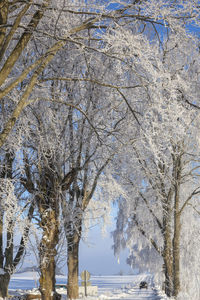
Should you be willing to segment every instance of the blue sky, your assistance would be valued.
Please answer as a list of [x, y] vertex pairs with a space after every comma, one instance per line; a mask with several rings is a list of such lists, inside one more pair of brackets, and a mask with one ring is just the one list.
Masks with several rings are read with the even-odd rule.
[[[92, 227], [88, 233], [87, 241], [81, 241], [79, 251], [79, 274], [84, 270], [88, 270], [91, 274], [96, 275], [112, 275], [119, 274], [120, 271], [123, 271], [123, 274], [130, 274], [131, 270], [130, 266], [126, 264], [126, 259], [128, 255], [128, 250], [124, 250], [120, 255], [119, 262], [117, 257], [114, 256], [112, 247], [113, 243], [113, 240], [111, 236], [111, 232], [115, 229], [115, 223], [114, 219], [116, 215], [116, 210], [113, 206], [112, 217], [112, 225], [107, 228], [106, 235], [103, 236], [99, 225]], [[33, 252], [30, 252], [23, 262], [23, 266], [19, 263], [19, 269], [37, 265], [38, 267], [38, 263], [35, 256]], [[65, 257], [64, 262], [60, 266], [63, 274], [67, 274], [67, 257]], [[36, 246], [35, 247], [36, 254], [37, 252], [38, 254]]]
[[126, 259], [128, 254], [127, 250], [123, 251], [120, 256], [119, 263], [117, 257], [115, 257], [111, 248], [113, 243], [113, 241], [109, 233], [114, 230], [114, 225], [107, 229], [107, 233], [106, 236], [102, 236], [101, 230], [99, 226], [92, 228], [89, 233], [87, 242], [81, 242], [79, 256], [79, 260], [80, 264], [79, 267], [79, 271], [88, 270], [91, 274], [98, 275], [111, 275], [119, 273], [122, 270], [126, 274], [130, 273], [131, 269], [126, 263]]

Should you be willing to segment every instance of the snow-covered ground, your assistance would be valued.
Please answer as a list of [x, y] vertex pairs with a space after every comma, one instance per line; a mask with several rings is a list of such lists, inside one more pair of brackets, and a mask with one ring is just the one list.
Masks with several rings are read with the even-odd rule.
[[[91, 282], [93, 286], [98, 286], [98, 296], [94, 297], [88, 296], [86, 300], [106, 300], [110, 299], [115, 300], [121, 299], [126, 300], [162, 300], [167, 299], [154, 285], [153, 279], [152, 275], [142, 274], [141, 275], [121, 276], [91, 276]], [[35, 272], [28, 272], [24, 273], [16, 274], [12, 277], [10, 284], [9, 289], [9, 295], [22, 295], [26, 293], [36, 293], [37, 291], [39, 275]], [[57, 276], [56, 280], [57, 284], [66, 284], [67, 279], [66, 276]], [[139, 289], [139, 283], [142, 281], [148, 281], [148, 289]], [[62, 295], [62, 299], [66, 299], [66, 289], [61, 288], [57, 290]]]

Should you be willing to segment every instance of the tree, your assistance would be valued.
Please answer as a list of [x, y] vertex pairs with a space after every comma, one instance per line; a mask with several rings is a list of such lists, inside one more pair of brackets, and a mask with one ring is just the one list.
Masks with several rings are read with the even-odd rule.
[[[91, 13], [92, 19], [87, 17], [90, 12], [83, 13], [76, 10], [71, 11], [62, 6], [60, 10], [61, 3], [51, 5], [50, 1], [37, 2], [37, 1], [22, 4], [16, 0], [15, 3], [3, 1], [0, 12], [1, 16], [1, 53], [0, 58], [2, 67], [0, 73], [0, 84], [2, 88], [0, 93], [1, 103], [1, 111], [4, 111], [5, 117], [1, 123], [2, 131], [1, 129], [0, 141], [1, 149], [5, 144], [12, 133], [20, 123], [23, 111], [33, 102], [38, 101], [38, 97], [30, 100], [30, 96], [34, 96], [38, 93], [39, 99], [43, 96], [39, 85], [47, 79], [44, 76], [46, 67], [53, 59], [56, 54], [65, 46], [67, 42], [76, 44], [82, 48], [83, 43], [77, 42], [78, 38], [77, 33], [93, 27], [93, 24], [99, 21], [102, 17], [101, 13]], [[53, 196], [57, 197], [54, 193], [58, 183], [54, 181], [51, 166], [52, 166], [51, 157], [48, 153], [49, 150], [47, 146], [43, 157], [39, 157], [42, 171], [38, 168], [38, 174], [37, 182], [34, 182], [33, 162], [29, 163], [30, 156], [25, 150], [25, 139], [22, 148], [23, 155], [25, 176], [21, 176], [21, 183], [29, 193], [35, 196], [35, 194], [43, 225], [51, 216], [55, 221], [54, 236], [56, 238], [58, 230], [57, 219], [59, 212], [59, 207], [57, 201], [52, 200]], [[44, 274], [46, 271], [46, 265], [43, 269], [42, 264], [45, 260], [44, 243], [45, 245], [45, 237], [41, 243], [41, 266]], [[65, 183], [61, 182], [66, 190], [71, 182], [71, 178], [66, 184], [65, 177], [63, 179]], [[57, 242], [56, 240], [48, 245], [47, 249], [55, 248]], [[26, 123], [28, 134], [29, 132], [29, 126], [34, 126], [28, 120]], [[54, 274], [51, 280], [51, 290], [54, 290]], [[80, 25], [80, 18], [73, 18], [76, 14], [84, 17]], [[44, 237], [48, 230], [45, 224], [43, 228]], [[65, 28], [57, 26], [62, 24], [65, 19]], [[112, 18], [112, 16], [106, 15], [102, 18]], [[70, 170], [69, 173], [74, 176], [74, 170]], [[47, 198], [42, 197], [44, 193], [48, 193]], [[49, 214], [45, 215], [48, 206], [49, 205]], [[81, 78], [76, 77], [75, 82], [77, 79], [81, 82]], [[55, 216], [48, 215], [51, 213], [56, 214]], [[51, 270], [52, 275], [53, 273], [54, 265]], [[47, 84], [47, 90], [51, 87]], [[51, 182], [51, 188], [49, 185], [49, 179]], [[70, 178], [65, 174], [67, 180]], [[54, 32], [53, 37], [50, 32]], [[79, 112], [83, 113], [80, 108]], [[48, 201], [52, 202], [47, 205]], [[44, 298], [48, 296], [43, 295]]]
[[[59, 123], [54, 124], [55, 118], [62, 117], [59, 115], [56, 116], [56, 108], [55, 110], [47, 105], [48, 110], [45, 111], [44, 104], [38, 109], [33, 109], [27, 114], [31, 117], [30, 136], [26, 140], [24, 146], [24, 159], [25, 167], [28, 171], [22, 181], [28, 192], [35, 195], [36, 203], [40, 218], [40, 228], [42, 231], [42, 236], [39, 247], [40, 271], [40, 290], [42, 299], [60, 299], [55, 290], [55, 264], [56, 248], [58, 243], [59, 231], [60, 201], [63, 191], [68, 188], [72, 181], [72, 178], [75, 174], [74, 170], [66, 174], [66, 178], [63, 174], [62, 167], [59, 163], [64, 151], [62, 151], [59, 136], [62, 140], [62, 132], [57, 130], [56, 126], [65, 126], [65, 123], [61, 124]], [[50, 121], [52, 116], [53, 122]]]
[[[31, 104], [29, 98], [38, 81], [38, 76], [43, 73], [47, 66], [62, 48], [68, 43], [73, 43], [89, 50], [90, 46], [85, 43], [84, 32], [91, 28], [95, 32], [95, 36], [100, 36], [100, 31], [97, 29], [114, 28], [125, 24], [128, 19], [128, 27], [135, 25], [144, 27], [150, 23], [153, 27], [157, 24], [163, 25], [167, 23], [172, 27], [178, 24], [177, 29], [181, 20], [188, 23], [194, 19], [198, 21], [198, 1], [193, 1], [192, 5], [188, 3], [177, 5], [170, 2], [167, 8], [169, 13], [166, 13], [166, 8], [162, 6], [163, 2], [151, 1], [147, 3], [139, 1], [130, 2], [124, 1], [116, 1], [116, 7], [118, 8], [113, 11], [110, 5], [95, 2], [96, 10], [92, 4], [86, 6], [84, 1], [82, 2], [78, 1], [78, 10], [75, 2], [68, 2], [63, 4], [62, 2], [53, 3], [49, 0], [39, 1], [31, 1], [23, 4], [19, 1], [10, 2], [5, 0], [1, 4], [0, 16], [1, 16], [0, 60], [1, 64], [0, 79], [1, 92], [0, 95], [1, 102], [7, 102], [9, 98], [18, 100], [12, 103], [12, 110], [7, 116], [7, 120], [3, 125], [0, 137], [0, 146], [2, 146], [26, 106]], [[174, 11], [174, 5], [179, 9], [175, 11], [179, 15], [178, 22]], [[24, 66], [22, 54], [26, 57], [26, 63]], [[23, 86], [20, 92], [18, 88], [19, 84]], [[160, 22], [156, 21], [156, 17], [160, 19]], [[191, 11], [191, 16], [187, 17]], [[33, 48], [36, 44], [37, 48]], [[94, 51], [99, 51], [94, 48]], [[26, 54], [29, 53], [29, 58]]]
[[[23, 139], [23, 126], [20, 122], [15, 128], [15, 129], [10, 136], [10, 140], [6, 142], [0, 151], [0, 205], [1, 209], [0, 222], [0, 266], [1, 270], [0, 279], [1, 285], [0, 294], [3, 298], [7, 297], [8, 287], [10, 281], [11, 275], [15, 272], [18, 265], [24, 256], [34, 210], [34, 198], [29, 194], [25, 194], [25, 190], [22, 185], [20, 179], [23, 173], [21, 159], [21, 142]], [[0, 117], [1, 124], [6, 120], [6, 112], [10, 112], [10, 105], [9, 104], [1, 106], [2, 110]]]
[[[86, 101], [86, 112], [93, 124], [98, 131], [98, 136], [92, 127], [88, 127], [88, 122], [84, 115], [80, 115], [77, 119], [76, 112], [70, 109], [69, 128], [69, 135], [71, 138], [69, 153], [69, 160], [67, 166], [78, 170], [78, 171], [66, 196], [62, 203], [62, 209], [64, 221], [65, 232], [68, 245], [68, 295], [69, 299], [74, 299], [78, 298], [78, 270], [79, 260], [78, 255], [79, 249], [79, 245], [82, 235], [82, 229], [85, 217], [85, 213], [89, 204], [93, 197], [99, 178], [108, 164], [112, 159], [115, 152], [110, 145], [109, 141], [117, 131], [117, 127], [114, 129], [116, 122], [111, 125], [108, 125], [110, 115], [112, 114], [109, 103], [104, 103], [103, 97], [98, 95], [98, 89], [93, 86], [90, 90]], [[106, 119], [102, 115], [103, 110], [107, 114]]]
[[[53, 2], [49, 0], [37, 1], [28, 1], [28, 3], [22, 3], [18, 1], [11, 2], [7, 0], [2, 0], [0, 10], [1, 29], [0, 36], [0, 60], [1, 64], [0, 77], [0, 81], [1, 91], [0, 95], [1, 103], [11, 101], [12, 105], [12, 109], [7, 116], [5, 123], [3, 124], [0, 136], [0, 147], [2, 147], [20, 116], [24, 108], [32, 103], [29, 99], [38, 82], [38, 77], [43, 73], [48, 65], [56, 56], [59, 51], [69, 43], [73, 43], [88, 50], [91, 50], [87, 43], [88, 38], [85, 41], [84, 32], [91, 28], [96, 34], [100, 35], [99, 29], [105, 29], [108, 23], [117, 17], [117, 19], [127, 17], [127, 9], [134, 7], [138, 1], [134, 1], [134, 4], [120, 3], [119, 8], [115, 11], [110, 11], [109, 5], [94, 2], [95, 6], [91, 4], [87, 6], [84, 1], [77, 1], [77, 7], [75, 1], [69, 1], [63, 4], [62, 1]], [[19, 91], [19, 84], [23, 87]], [[94, 48], [94, 51], [100, 51]], [[24, 59], [25, 55], [25, 64], [23, 63]]]
[[[135, 30], [130, 26], [117, 26], [108, 30], [105, 39], [107, 43], [107, 51], [126, 62], [121, 66], [121, 73], [130, 82], [135, 84], [135, 91], [134, 98], [127, 89], [121, 94], [131, 113], [135, 118], [139, 126], [130, 123], [124, 141], [130, 140], [130, 147], [129, 154], [122, 155], [122, 161], [127, 167], [120, 178], [125, 178], [127, 188], [134, 187], [132, 191], [136, 194], [134, 205], [122, 203], [128, 197], [125, 193], [120, 201], [119, 219], [117, 225], [116, 235], [114, 235], [116, 246], [124, 245], [126, 240], [128, 245], [132, 236], [131, 229], [135, 226], [143, 237], [148, 238], [153, 247], [162, 255], [165, 263], [166, 293], [170, 296], [172, 292], [176, 297], [180, 289], [179, 271], [180, 257], [180, 241], [181, 215], [193, 197], [199, 193], [198, 184], [193, 173], [189, 176], [195, 162], [190, 159], [190, 171], [186, 170], [187, 153], [198, 158], [198, 150], [191, 154], [196, 143], [194, 136], [196, 135], [194, 121], [197, 117], [198, 113], [195, 109], [199, 109], [197, 85], [192, 81], [190, 76], [198, 77], [197, 67], [199, 59], [198, 48], [198, 41], [192, 33], [187, 32], [193, 21], [198, 26], [198, 15], [196, 3], [175, 3], [170, 2], [165, 6], [163, 2], [149, 1], [148, 3], [143, 2], [140, 7], [140, 13], [147, 18], [151, 16], [149, 22], [154, 28], [155, 36], [145, 30], [145, 25], [135, 23]], [[150, 218], [153, 231], [154, 226], [159, 228], [160, 234], [154, 239], [146, 234], [151, 226], [144, 227], [145, 217], [143, 207], [147, 207], [146, 216]], [[183, 179], [188, 176], [192, 183], [193, 190], [188, 189], [188, 193], [182, 198]], [[157, 217], [156, 210], [157, 201], [161, 201], [161, 213]], [[187, 134], [192, 139], [185, 145]], [[138, 171], [142, 167], [144, 178]], [[152, 208], [153, 202], [155, 198], [155, 209]], [[185, 120], [189, 115], [191, 119]], [[195, 108], [191, 113], [191, 107]], [[156, 190], [156, 195], [152, 196]], [[173, 240], [170, 235], [174, 235]]]
[[121, 246], [129, 244], [130, 248], [136, 243], [131, 239], [135, 236], [143, 237], [141, 244], [144, 245], [148, 242], [149, 246], [153, 247], [163, 260], [165, 277], [165, 291], [168, 296], [172, 295], [177, 296], [180, 290], [180, 261], [181, 229], [184, 222], [183, 216], [188, 204], [192, 203], [200, 192], [197, 171], [199, 167], [198, 126], [198, 113], [187, 107], [184, 107], [178, 98], [177, 103], [171, 101], [169, 93], [166, 98], [157, 98], [156, 94], [155, 103], [152, 95], [151, 100], [151, 111], [147, 109], [147, 111], [143, 117], [143, 122], [140, 129], [139, 137], [131, 142], [125, 157], [121, 158], [122, 169], [125, 169], [120, 177], [127, 190], [120, 201], [119, 214], [116, 231], [114, 235], [115, 246], [117, 250]]
[[[198, 79], [198, 66], [199, 62], [198, 41], [191, 33], [191, 26], [199, 25], [198, 1], [144, 1], [116, 1], [113, 9], [112, 3], [96, 2], [86, 5], [85, 1], [33, 1], [25, 3], [18, 1], [11, 2], [3, 0], [0, 7], [0, 60], [1, 110], [5, 116], [1, 121], [0, 145], [2, 150], [11, 135], [20, 129], [25, 131], [16, 141], [23, 140], [21, 147], [22, 158], [24, 162], [24, 174], [21, 178], [21, 183], [29, 193], [34, 195], [40, 215], [43, 235], [40, 248], [41, 266], [42, 273], [50, 276], [41, 276], [41, 290], [43, 299], [51, 297], [51, 292], [56, 297], [54, 284], [55, 252], [59, 227], [59, 206], [61, 200], [65, 224], [66, 236], [68, 240], [69, 258], [74, 249], [75, 253], [72, 257], [72, 265], [75, 265], [75, 289], [69, 288], [69, 298], [77, 298], [77, 254], [85, 211], [93, 196], [97, 183], [106, 166], [118, 149], [117, 142], [127, 145], [130, 139], [127, 133], [120, 137], [117, 133], [125, 128], [132, 138], [132, 143], [136, 148], [134, 164], [146, 160], [140, 152], [138, 157], [135, 140], [141, 136], [144, 144], [156, 145], [150, 152], [144, 147], [148, 159], [155, 157], [155, 163], [160, 162], [153, 170], [162, 177], [162, 157], [165, 163], [175, 168], [171, 178], [176, 179], [177, 185], [172, 188], [177, 191], [176, 212], [180, 204], [178, 195], [182, 176], [179, 172], [181, 169], [183, 145], [179, 136], [173, 141], [166, 137], [165, 145], [159, 142], [159, 152], [155, 139], [156, 127], [146, 137], [141, 129], [148, 124], [148, 112], [152, 113], [159, 103], [158, 117], [161, 113], [163, 121], [166, 113], [180, 108], [181, 112], [186, 112], [184, 104], [198, 109], [197, 94], [198, 85], [190, 80], [194, 76]], [[163, 221], [167, 233], [170, 222], [167, 215]], [[166, 257], [170, 256], [171, 246], [166, 244]], [[172, 132], [180, 116], [172, 120]], [[162, 149], [167, 146], [173, 148], [170, 154]], [[48, 295], [45, 286], [49, 279], [50, 288]], [[171, 217], [179, 221], [179, 214]], [[185, 127], [176, 126], [184, 132]], [[167, 105], [166, 112], [162, 105]], [[171, 105], [167, 107], [170, 99]], [[47, 253], [52, 253], [50, 258]]]
[[[114, 139], [118, 134], [118, 125], [121, 121], [116, 117], [118, 113], [114, 112], [110, 101], [105, 101], [106, 91], [101, 90], [93, 84], [92, 86], [78, 81], [70, 84], [62, 83], [62, 81], [53, 81], [50, 95], [53, 102], [40, 103], [30, 110], [27, 109], [27, 119], [31, 120], [24, 146], [25, 163], [29, 168], [30, 179], [27, 175], [23, 180], [25, 187], [33, 186], [36, 196], [37, 206], [40, 214], [42, 234], [42, 238], [40, 246], [40, 266], [41, 270], [40, 287], [43, 298], [48, 297], [55, 292], [55, 281], [54, 277], [56, 248], [58, 241], [57, 237], [59, 229], [59, 208], [62, 203], [65, 232], [68, 244], [68, 293], [69, 297], [78, 297], [78, 258], [78, 251], [85, 211], [94, 193], [98, 179], [106, 166], [112, 158], [117, 148], [117, 139], [114, 143]], [[113, 138], [113, 147], [110, 142]], [[83, 106], [84, 110], [78, 108]], [[56, 224], [54, 229], [52, 224]], [[48, 291], [46, 287], [48, 284]]]
[[[64, 8], [60, 2], [56, 6], [48, 0], [41, 1], [32, 1], [22, 4], [21, 1], [10, 2], [7, 0], [1, 2], [0, 18], [1, 22], [0, 45], [0, 59], [2, 67], [0, 73], [0, 85], [2, 88], [0, 98], [2, 103], [7, 102], [11, 97], [12, 105], [12, 110], [8, 115], [6, 121], [3, 125], [0, 137], [0, 146], [2, 146], [10, 133], [24, 108], [29, 104], [29, 97], [37, 83], [38, 77], [45, 69], [48, 64], [56, 54], [66, 43], [69, 37], [83, 30], [90, 28], [97, 19], [85, 20], [81, 25], [76, 22], [71, 22], [68, 11], [64, 19], [67, 30], [64, 30], [64, 36], [59, 36], [62, 29], [59, 28], [58, 37], [56, 33], [58, 24], [60, 25], [61, 14]], [[26, 64], [21, 65], [22, 55], [30, 51], [30, 57], [26, 60]], [[34, 49], [34, 40], [36, 45], [39, 38], [40, 44], [40, 48]], [[20, 91], [18, 88], [20, 84], [24, 86]], [[12, 102], [17, 96], [17, 101]], [[42, 28], [40, 24], [43, 18]], [[45, 27], [45, 32], [42, 31]], [[53, 36], [50, 35], [54, 32]], [[60, 12], [60, 7], [62, 7]]]
[[[11, 276], [15, 271], [24, 254], [30, 228], [30, 224], [34, 210], [34, 200], [29, 198], [27, 202], [24, 203], [23, 198], [23, 190], [19, 186], [19, 177], [17, 180], [16, 175], [19, 171], [15, 168], [17, 164], [17, 160], [13, 152], [8, 152], [1, 156], [1, 161], [2, 165], [0, 175], [1, 173], [0, 204], [1, 208], [0, 223], [0, 271], [1, 269], [0, 278], [1, 287], [0, 290], [0, 295], [3, 299], [8, 296], [8, 287]], [[18, 239], [21, 233], [21, 240], [16, 243], [15, 239], [17, 235], [18, 230]]]

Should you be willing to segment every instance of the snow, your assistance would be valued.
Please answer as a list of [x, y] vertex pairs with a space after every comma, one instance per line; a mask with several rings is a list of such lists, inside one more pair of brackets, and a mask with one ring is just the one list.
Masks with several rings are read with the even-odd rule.
[[[91, 276], [90, 280], [93, 286], [98, 286], [98, 296], [94, 297], [94, 296], [83, 297], [79, 299], [96, 300], [116, 300], [120, 299], [127, 300], [164, 300], [168, 299], [154, 284], [153, 280], [153, 276], [149, 274], [139, 274], [141, 275], [119, 276]], [[9, 294], [13, 296], [17, 296], [22, 295], [27, 293], [31, 293], [35, 294], [38, 293], [38, 284], [39, 274], [36, 272], [27, 272], [25, 273], [15, 274], [12, 278], [9, 287]], [[66, 284], [67, 280], [67, 276], [56, 276], [56, 284]], [[67, 299], [66, 293], [66, 289], [60, 288], [56, 291], [62, 295], [62, 300]], [[139, 289], [139, 283], [144, 280], [148, 282], [148, 289]], [[18, 299], [14, 297], [13, 299]]]

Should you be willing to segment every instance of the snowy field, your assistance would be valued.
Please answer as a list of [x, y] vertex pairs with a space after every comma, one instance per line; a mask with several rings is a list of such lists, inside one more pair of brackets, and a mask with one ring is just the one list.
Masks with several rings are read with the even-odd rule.
[[[88, 300], [106, 300], [110, 299], [115, 300], [121, 299], [126, 300], [146, 300], [144, 299], [153, 300], [162, 300], [167, 299], [154, 285], [153, 278], [151, 275], [141, 274], [142, 275], [122, 276], [91, 276], [91, 280], [92, 285], [98, 286], [98, 297], [87, 297]], [[11, 280], [9, 287], [9, 295], [22, 295], [26, 293], [36, 293], [37, 291], [39, 275], [35, 272], [28, 272], [14, 275]], [[67, 278], [64, 276], [57, 276], [56, 283], [59, 284], [66, 284]], [[139, 289], [139, 283], [144, 280], [148, 282], [148, 289]], [[62, 300], [66, 299], [66, 290], [61, 288], [57, 290], [62, 296]]]

